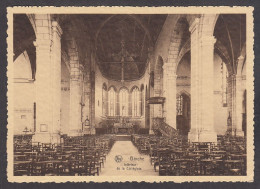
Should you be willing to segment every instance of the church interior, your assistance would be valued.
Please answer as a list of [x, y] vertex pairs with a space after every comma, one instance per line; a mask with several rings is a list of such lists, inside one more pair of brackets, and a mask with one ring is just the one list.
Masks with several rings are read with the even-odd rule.
[[242, 14], [139, 14], [13, 14], [13, 60], [14, 106], [13, 110], [14, 120], [13, 130], [14, 176], [84, 176], [135, 175], [146, 176], [151, 175], [172, 176], [217, 175], [246, 175], [247, 168], [246, 154], [247, 118], [246, 97], [246, 15]]

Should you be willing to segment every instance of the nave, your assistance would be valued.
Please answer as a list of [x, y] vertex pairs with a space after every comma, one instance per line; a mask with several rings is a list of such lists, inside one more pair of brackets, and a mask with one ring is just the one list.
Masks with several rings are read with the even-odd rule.
[[246, 175], [246, 147], [244, 139], [240, 137], [236, 137], [218, 136], [218, 143], [204, 142], [196, 142], [188, 143], [180, 137], [170, 137], [151, 135], [139, 135], [138, 134], [121, 136], [115, 135], [109, 135], [74, 137], [66, 137], [60, 145], [46, 144], [33, 144], [30, 136], [19, 138], [15, 137], [14, 154], [14, 176], [21, 176], [90, 176], [154, 176], [158, 175], [163, 176], [183, 176], [206, 175]]
[[[106, 159], [106, 165], [105, 167], [100, 174], [100, 176], [157, 176], [159, 172], [155, 172], [152, 165], [150, 163], [150, 158], [148, 154], [141, 154], [131, 141], [116, 141]], [[117, 157], [122, 157], [122, 161], [118, 162], [114, 159]]]

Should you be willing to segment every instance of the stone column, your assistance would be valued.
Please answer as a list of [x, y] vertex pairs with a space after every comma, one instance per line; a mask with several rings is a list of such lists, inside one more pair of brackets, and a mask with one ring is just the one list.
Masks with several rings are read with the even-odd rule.
[[[80, 70], [77, 56], [70, 56], [70, 69], [71, 67], [70, 74], [70, 128], [69, 135], [72, 136], [79, 136], [81, 133], [81, 104], [80, 106], [81, 98], [80, 79]], [[73, 52], [68, 52], [71, 53], [75, 53]]]
[[59, 25], [55, 20], [53, 23], [52, 21], [52, 29], [53, 33], [52, 40], [52, 70], [53, 78], [52, 76], [53, 82], [53, 104], [52, 102], [53, 108], [53, 128], [52, 133], [57, 136], [55, 137], [58, 144], [60, 140], [58, 133], [60, 132], [60, 128], [61, 110], [61, 39], [62, 31]]
[[167, 66], [165, 66], [167, 70], [166, 79], [167, 77], [166, 88], [167, 93], [166, 100], [166, 113], [167, 111], [166, 123], [172, 127], [176, 129], [176, 79], [177, 77], [175, 73], [175, 67], [173, 63], [167, 63], [166, 62]]
[[204, 36], [202, 35], [201, 41], [200, 46], [201, 44], [201, 66], [197, 68], [199, 68], [201, 72], [200, 79], [201, 85], [199, 88], [201, 89], [201, 93], [200, 98], [201, 98], [199, 106], [201, 106], [201, 126], [199, 130], [199, 141], [213, 142], [217, 142], [217, 135], [214, 129], [214, 44], [217, 40], [212, 36]]
[[198, 141], [199, 120], [199, 70], [199, 29], [198, 31], [199, 23], [199, 19], [197, 18], [192, 24], [189, 29], [191, 33], [191, 127], [190, 131], [188, 135], [188, 139], [195, 142]]
[[53, 124], [52, 119], [52, 108], [53, 110], [52, 102], [51, 69], [51, 65], [50, 50], [51, 40], [43, 39], [39, 39], [38, 37], [36, 41], [34, 44], [36, 47], [36, 63], [37, 67], [36, 80], [35, 82], [36, 86], [36, 106], [37, 104], [36, 113], [37, 117], [36, 124], [36, 131], [34, 136], [33, 139], [34, 142], [49, 143], [51, 142], [51, 134]]
[[236, 80], [236, 89], [235, 102], [236, 106], [235, 113], [236, 125], [234, 125], [234, 134], [237, 136], [244, 136], [244, 133], [242, 129], [242, 121], [243, 105], [242, 107], [243, 99], [243, 92], [241, 88], [242, 82], [242, 76], [238, 74], [237, 74], [235, 78]]
[[167, 119], [168, 115], [167, 114], [168, 106], [167, 102], [168, 96], [168, 88], [167, 90], [168, 85], [167, 82], [168, 84], [167, 79], [168, 79], [167, 76], [167, 64], [164, 64], [163, 67], [163, 92], [164, 90], [163, 94], [163, 98], [164, 96], [166, 100], [163, 107], [163, 117], [164, 117], [166, 122], [168, 121]]
[[54, 22], [51, 27], [48, 19], [48, 15], [36, 15], [37, 25], [38, 23], [37, 31], [36, 40], [35, 44], [36, 48], [37, 71], [36, 76], [36, 107], [37, 105], [36, 113], [37, 117], [36, 126], [36, 131], [33, 137], [33, 141], [37, 142], [48, 143], [58, 143], [60, 142], [58, 133], [60, 128], [60, 114], [61, 92], [61, 88], [60, 84], [61, 80], [61, 46], [60, 39], [62, 32], [57, 22]]
[[[243, 99], [242, 82], [242, 77], [241, 73], [237, 73], [230, 76], [231, 83], [230, 88], [231, 86], [231, 106], [232, 124], [232, 135], [240, 136], [244, 136], [244, 133], [242, 129], [242, 121], [243, 105], [242, 107]], [[244, 57], [240, 56], [238, 59], [238, 65], [242, 65], [244, 60]]]
[[95, 96], [96, 85], [95, 83], [96, 75], [95, 71], [92, 70], [90, 73], [90, 77], [91, 85], [90, 83], [91, 89], [90, 87], [91, 94], [90, 92], [91, 102], [90, 100], [91, 109], [90, 113], [91, 119], [90, 117], [91, 125], [91, 134], [95, 134], [95, 129], [97, 122], [96, 124], [95, 111], [95, 103], [96, 105]]
[[217, 142], [217, 135], [214, 129], [214, 79], [214, 45], [215, 41], [216, 41], [214, 37], [203, 33], [200, 36], [199, 25], [199, 19], [196, 19], [190, 27], [191, 37], [191, 129], [188, 137], [190, 141], [209, 142]]
[[231, 130], [231, 134], [234, 135], [236, 128], [236, 76], [237, 75], [233, 74], [231, 76], [230, 74], [231, 90], [231, 117], [232, 123]]
[[89, 121], [90, 119], [90, 112], [91, 108], [90, 103], [90, 91], [91, 93], [90, 80], [89, 73], [86, 73], [85, 77], [84, 86], [85, 84], [84, 89], [85, 101], [84, 114], [85, 120], [88, 116]]
[[233, 85], [232, 81], [233, 83], [232, 75], [229, 74], [227, 78], [227, 99], [228, 111], [228, 115], [227, 120], [230, 114], [231, 119], [231, 123], [228, 123], [228, 119], [227, 122], [227, 134], [232, 134], [232, 121], [233, 123], [232, 117], [233, 119], [232, 112], [233, 114], [232, 110], [233, 104], [232, 98], [233, 100], [232, 94], [233, 96], [233, 89], [232, 91]]

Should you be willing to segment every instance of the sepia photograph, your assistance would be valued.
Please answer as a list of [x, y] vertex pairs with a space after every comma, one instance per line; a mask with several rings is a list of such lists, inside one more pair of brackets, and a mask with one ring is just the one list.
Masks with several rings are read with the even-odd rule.
[[98, 7], [94, 8], [74, 7], [14, 7], [8, 9], [8, 141], [8, 180], [12, 182], [68, 182], [142, 181], [149, 182], [172, 181], [178, 182], [189, 181], [253, 181], [254, 157], [253, 114], [253, 24], [252, 7], [219, 7], [154, 8]]

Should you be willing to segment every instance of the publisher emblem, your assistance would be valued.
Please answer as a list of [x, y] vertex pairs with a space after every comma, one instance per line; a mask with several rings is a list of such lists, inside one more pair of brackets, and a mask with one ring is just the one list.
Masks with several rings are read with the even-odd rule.
[[117, 163], [121, 162], [123, 159], [124, 158], [120, 155], [116, 155], [115, 158], [114, 158]]

